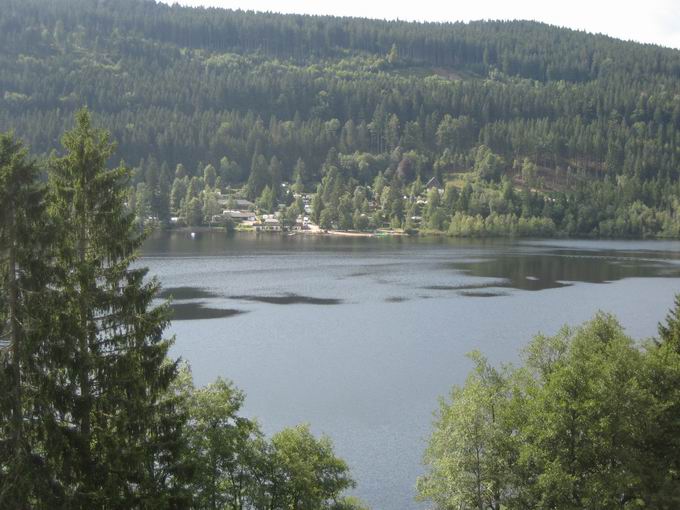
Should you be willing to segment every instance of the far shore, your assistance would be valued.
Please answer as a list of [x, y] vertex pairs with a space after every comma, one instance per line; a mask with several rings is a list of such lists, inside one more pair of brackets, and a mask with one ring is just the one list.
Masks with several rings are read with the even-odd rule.
[[[431, 238], [436, 237], [447, 237], [455, 239], [504, 239], [545, 240], [562, 240], [566, 239], [575, 240], [624, 241], [676, 241], [680, 239], [673, 237], [651, 237], [647, 238], [635, 237], [614, 237], [569, 236], [558, 234], [551, 236], [490, 235], [483, 236], [457, 236], [448, 234], [447, 232], [427, 229], [419, 231], [406, 232], [394, 230], [380, 230], [367, 232], [313, 229], [309, 230], [279, 231], [256, 231], [252, 229], [236, 229], [230, 232], [238, 233], [283, 235], [292, 236], [327, 236], [357, 238], [409, 237]], [[213, 232], [227, 232], [225, 226], [186, 226], [158, 227], [156, 231], [196, 233]]]
[[[256, 231], [252, 229], [237, 229], [233, 232], [244, 233], [255, 233], [293, 235], [314, 235], [364, 238], [394, 236], [410, 236], [406, 232], [391, 230], [382, 230], [367, 232], [353, 231], [314, 229], [308, 230], [278, 231]], [[183, 226], [179, 227], [170, 227], [162, 230], [191, 233], [214, 232], [225, 232], [226, 228], [222, 226]]]

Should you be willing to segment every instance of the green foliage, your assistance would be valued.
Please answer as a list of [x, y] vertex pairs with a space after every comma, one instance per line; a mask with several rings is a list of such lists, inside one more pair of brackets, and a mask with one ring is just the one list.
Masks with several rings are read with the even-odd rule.
[[354, 212], [352, 217], [353, 229], [360, 231], [364, 231], [368, 229], [370, 224], [370, 221], [366, 214], [357, 209]]
[[269, 185], [265, 186], [256, 202], [257, 207], [263, 211], [267, 213], [272, 213], [276, 205], [276, 199], [274, 191]]
[[215, 169], [211, 164], [205, 167], [203, 175], [206, 187], [210, 188], [214, 188], [217, 178], [217, 173]]
[[511, 389], [508, 376], [493, 369], [481, 355], [476, 353], [471, 356], [476, 366], [463, 388], [454, 388], [449, 401], [442, 401], [432, 437], [424, 460], [430, 467], [430, 472], [418, 481], [419, 498], [432, 501], [440, 508], [502, 508], [512, 492], [512, 470], [518, 456], [518, 440], [513, 435], [513, 409], [510, 401]]
[[202, 211], [203, 221], [209, 224], [213, 223], [213, 217], [220, 214], [222, 210], [219, 204], [217, 195], [213, 191], [205, 190], [202, 195], [203, 200]]
[[290, 228], [295, 227], [298, 217], [302, 211], [299, 204], [293, 203], [285, 209], [284, 213], [282, 216], [283, 223], [285, 227]]
[[666, 324], [659, 324], [659, 336], [661, 342], [677, 352], [680, 353], [680, 294], [675, 299], [674, 308], [669, 313], [666, 318]]
[[301, 425], [294, 428], [286, 429], [274, 435], [272, 439], [273, 454], [277, 472], [274, 491], [278, 500], [283, 508], [293, 508], [301, 510], [333, 509], [335, 502], [343, 491], [354, 486], [354, 482], [349, 478], [347, 464], [335, 456], [329, 438], [325, 437], [318, 439], [313, 436], [308, 425]]
[[[361, 503], [341, 494], [354, 485], [345, 462], [336, 457], [329, 438], [315, 438], [307, 426], [286, 430], [267, 441], [256, 422], [238, 415], [245, 396], [230, 383], [220, 379], [204, 388], [195, 388], [188, 370], [179, 371], [177, 363], [167, 358], [170, 341], [162, 337], [170, 316], [167, 304], [155, 305], [160, 284], [134, 262], [142, 240], [135, 215], [146, 215], [153, 198], [154, 178], [139, 182], [135, 191], [129, 186], [130, 170], [122, 165], [111, 169], [107, 164], [115, 149], [106, 131], [93, 127], [89, 111], [79, 110], [74, 128], [63, 136], [64, 154], [48, 160], [49, 183], [41, 183], [37, 165], [12, 135], [0, 135], [0, 508], [161, 509], [174, 508], [264, 510], [364, 509]], [[198, 222], [212, 214], [217, 192], [201, 188], [202, 178], [177, 177], [185, 184], [189, 220]], [[207, 169], [205, 182], [214, 177]]]
[[[97, 4], [84, 0], [54, 0], [46, 10], [40, 0], [9, 0], [0, 13], [0, 26], [26, 26], [23, 32], [0, 30], [0, 58], [6, 89], [0, 100], [0, 129], [14, 128], [40, 152], [49, 153], [77, 107], [85, 103], [99, 111], [98, 121], [120, 141], [119, 156], [136, 165], [131, 187], [145, 182], [151, 208], [145, 220], [166, 224], [171, 215], [186, 217], [187, 205], [206, 186], [239, 188], [254, 201], [268, 184], [279, 200], [283, 182], [294, 183], [294, 191], [313, 190], [333, 166], [341, 175], [347, 192], [372, 183], [376, 201], [396, 174], [408, 194], [417, 177], [426, 182], [435, 175], [444, 187], [448, 178], [474, 170], [482, 186], [492, 189], [502, 178], [535, 191], [506, 210], [491, 209], [489, 201], [445, 206], [443, 228], [454, 213], [486, 217], [492, 213], [552, 219], [558, 235], [614, 237], [678, 237], [678, 175], [680, 51], [626, 42], [531, 22], [490, 22], [426, 24], [184, 8], [139, 0]], [[385, 211], [361, 211], [402, 224], [407, 206], [391, 202]], [[182, 198], [183, 178], [202, 180], [200, 187]], [[340, 222], [340, 210], [328, 213]]]
[[522, 165], [521, 174], [522, 179], [527, 186], [534, 187], [537, 185], [536, 177], [537, 179], [537, 169], [535, 164], [531, 162], [528, 158], [525, 158]]
[[54, 261], [55, 287], [61, 305], [52, 320], [54, 337], [47, 350], [57, 364], [42, 390], [51, 396], [52, 425], [46, 431], [46, 455], [50, 460], [59, 492], [72, 508], [87, 508], [105, 503], [112, 507], [127, 507], [150, 501], [179, 504], [187, 499], [180, 482], [176, 485], [175, 458], [181, 446], [175, 440], [182, 427], [182, 417], [162, 399], [175, 373], [175, 365], [165, 361], [170, 342], [161, 336], [168, 321], [167, 307], [151, 307], [158, 288], [156, 280], [145, 281], [146, 269], [130, 267], [143, 240], [136, 228], [133, 216], [127, 213], [124, 203], [129, 170], [122, 166], [109, 170], [106, 163], [115, 150], [107, 132], [92, 127], [87, 109], [77, 113], [75, 127], [63, 136], [65, 155], [50, 161], [51, 210], [58, 227], [57, 257]]
[[252, 161], [250, 174], [246, 186], [246, 195], [249, 199], [253, 199], [257, 198], [268, 184], [269, 179], [268, 176], [268, 166], [265, 158], [262, 154], [254, 153]]
[[396, 44], [393, 44], [387, 57], [387, 60], [390, 65], [395, 65], [398, 61], [399, 57], [398, 50]]
[[186, 203], [184, 215], [187, 225], [192, 226], [199, 226], [203, 224], [204, 216], [203, 211], [203, 207], [200, 199], [196, 197], [192, 198]]
[[238, 415], [245, 396], [230, 383], [220, 379], [203, 388], [194, 389], [189, 376], [182, 387], [190, 419], [188, 434], [192, 459], [196, 469], [193, 482], [194, 504], [197, 508], [256, 508], [262, 503], [263, 489], [257, 488], [268, 469], [263, 437], [256, 423]]
[[[442, 402], [425, 458], [429, 472], [419, 480], [419, 497], [433, 502], [437, 508], [492, 508], [496, 509], [557, 508], [629, 509], [648, 508], [673, 508], [680, 499], [679, 444], [675, 428], [680, 422], [677, 385], [680, 372], [680, 356], [671, 343], [636, 345], [612, 316], [598, 314], [593, 320], [576, 329], [564, 328], [554, 337], [537, 336], [525, 351], [525, 367], [495, 370], [479, 355], [474, 356], [476, 367], [462, 388], [454, 388], [450, 398]], [[661, 331], [673, 329], [674, 320], [672, 315]]]
[[455, 152], [463, 152], [468, 149], [475, 139], [475, 128], [474, 123], [469, 116], [460, 116], [454, 119], [450, 114], [446, 114], [439, 125], [436, 132], [438, 146], [443, 149], [451, 149]]
[[319, 219], [319, 225], [322, 229], [327, 230], [332, 229], [335, 219], [333, 212], [330, 208], [326, 208], [322, 210]]
[[52, 240], [51, 223], [45, 211], [46, 189], [38, 183], [38, 165], [29, 157], [26, 149], [9, 133], [0, 135], [0, 291], [0, 398], [0, 508], [27, 508], [33, 504], [37, 493], [49, 492], [48, 484], [49, 474], [44, 465], [40, 447], [45, 425], [44, 418], [34, 411], [44, 405], [48, 397], [37, 390], [41, 387], [45, 359], [39, 354], [45, 347], [50, 328], [47, 314], [35, 314], [35, 308], [54, 305], [53, 294], [45, 290], [53, 281], [47, 260], [52, 252], [49, 247]]
[[482, 145], [476, 150], [475, 159], [475, 164], [474, 168], [481, 180], [495, 181], [499, 181], [504, 167], [504, 163], [501, 157], [495, 154], [486, 146]]
[[354, 486], [346, 463], [335, 456], [330, 440], [326, 436], [316, 439], [307, 425], [282, 430], [267, 441], [256, 422], [239, 415], [245, 395], [230, 382], [220, 379], [203, 388], [194, 388], [189, 368], [185, 366], [174, 386], [174, 390], [180, 397], [189, 419], [187, 432], [191, 463], [195, 466], [191, 486], [194, 496], [194, 509], [218, 509], [286, 510], [291, 508], [315, 510], [320, 509], [362, 509], [361, 503], [355, 499], [342, 497], [342, 492]]
[[556, 231], [555, 226], [550, 218], [517, 218], [514, 214], [504, 215], [492, 213], [484, 219], [481, 215], [472, 216], [459, 213], [455, 213], [451, 220], [448, 231], [449, 235], [456, 237], [505, 237], [509, 236], [532, 237], [552, 237]]

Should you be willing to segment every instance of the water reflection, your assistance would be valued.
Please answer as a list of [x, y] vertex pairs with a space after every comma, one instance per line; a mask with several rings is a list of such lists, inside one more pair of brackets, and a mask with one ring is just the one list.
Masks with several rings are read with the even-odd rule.
[[231, 296], [231, 299], [257, 302], [280, 305], [300, 304], [321, 305], [337, 305], [343, 303], [343, 299], [331, 298], [320, 298], [308, 296], [304, 296], [293, 293], [287, 293], [280, 295], [241, 295]]
[[[459, 271], [469, 276], [502, 279], [502, 283], [482, 284], [486, 287], [509, 287], [522, 290], [535, 291], [564, 287], [574, 282], [597, 283], [606, 283], [632, 277], [673, 277], [680, 276], [680, 267], [670, 261], [649, 257], [641, 258], [618, 252], [603, 252], [559, 250], [558, 251], [534, 254], [520, 253], [474, 261], [455, 261], [446, 263], [445, 267]], [[429, 290], [446, 290], [435, 286], [429, 286]]]
[[206, 306], [204, 302], [196, 301], [198, 302], [176, 303], [172, 303], [170, 307], [172, 315], [172, 320], [177, 321], [224, 318], [236, 316], [247, 312], [242, 310], [213, 308]]
[[464, 291], [459, 294], [466, 297], [479, 297], [483, 298], [488, 297], [495, 297], [506, 296], [509, 294], [503, 292], [479, 291]]
[[456, 291], [473, 290], [487, 288], [511, 287], [511, 285], [501, 280], [496, 282], [486, 283], [473, 284], [451, 285], [429, 285], [420, 287], [425, 290], [446, 291]]
[[158, 297], [162, 299], [188, 300], [215, 298], [220, 297], [220, 295], [212, 291], [199, 287], [192, 287], [188, 286], [186, 287], [175, 287], [165, 288], [159, 293]]

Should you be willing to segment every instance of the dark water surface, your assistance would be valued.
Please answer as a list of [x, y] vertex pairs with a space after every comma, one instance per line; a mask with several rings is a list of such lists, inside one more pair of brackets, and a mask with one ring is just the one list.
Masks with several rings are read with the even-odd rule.
[[446, 239], [365, 239], [243, 234], [229, 237], [222, 233], [199, 233], [194, 240], [184, 233], [158, 234], [147, 242], [142, 262], [163, 282], [165, 297], [172, 297], [175, 316], [171, 329], [177, 338], [172, 354], [190, 361], [197, 384], [206, 384], [218, 376], [230, 378], [248, 394], [244, 413], [258, 418], [268, 433], [303, 422], [310, 422], [314, 431], [331, 435], [339, 454], [349, 462], [358, 485], [355, 492], [375, 510], [408, 510], [420, 507], [413, 501], [415, 480], [422, 471], [421, 458], [439, 396], [445, 395], [453, 384], [461, 384], [471, 366], [464, 354], [478, 348], [494, 362], [516, 361], [522, 347], [539, 331], [553, 335], [561, 325], [586, 321], [599, 309], [617, 314], [630, 335], [640, 339], [654, 335], [680, 287], [680, 241], [461, 241]]

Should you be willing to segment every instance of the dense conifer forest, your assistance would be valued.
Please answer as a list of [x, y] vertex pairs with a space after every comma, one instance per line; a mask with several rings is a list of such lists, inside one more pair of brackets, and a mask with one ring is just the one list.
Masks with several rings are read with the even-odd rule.
[[[678, 215], [680, 124], [680, 52], [531, 22], [418, 23], [173, 7], [147, 0], [8, 0], [0, 13], [0, 130], [14, 129], [38, 154], [53, 151], [74, 110], [86, 104], [119, 143], [119, 156], [136, 168], [133, 194], [143, 220], [153, 218], [165, 224], [172, 215], [191, 225], [206, 222], [217, 209], [206, 189], [220, 191], [241, 189], [250, 200], [264, 195], [264, 210], [294, 203], [293, 194], [281, 188], [281, 182], [296, 183], [298, 192], [322, 192], [313, 215], [327, 227], [364, 230], [387, 226], [470, 235], [526, 234], [636, 237], [680, 235]], [[446, 192], [427, 198], [422, 186], [434, 176]]]

